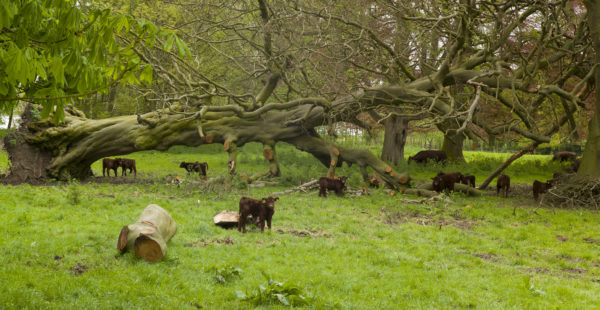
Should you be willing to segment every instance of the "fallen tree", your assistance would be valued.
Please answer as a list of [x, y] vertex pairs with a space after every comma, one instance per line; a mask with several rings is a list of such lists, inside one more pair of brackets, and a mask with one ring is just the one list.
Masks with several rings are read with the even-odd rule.
[[30, 105], [25, 110], [19, 130], [6, 136], [5, 141], [11, 166], [5, 178], [6, 182], [17, 183], [43, 181], [48, 178], [67, 180], [74, 178], [85, 179], [91, 175], [90, 164], [104, 157], [121, 155], [144, 150], [166, 151], [170, 147], [176, 145], [196, 146], [213, 143], [222, 143], [229, 156], [229, 172], [235, 173], [237, 166], [237, 148], [249, 142], [261, 142], [264, 146], [264, 155], [270, 161], [270, 175], [277, 175], [279, 171], [276, 158], [276, 142], [290, 143], [300, 150], [309, 152], [329, 168], [329, 176], [335, 175], [335, 169], [345, 162], [349, 165], [355, 164], [359, 166], [366, 181], [369, 177], [366, 168], [371, 168], [393, 187], [407, 186], [409, 179], [408, 174], [396, 172], [387, 164], [368, 151], [341, 147], [327, 141], [318, 135], [314, 128], [329, 121], [327, 111], [334, 109], [338, 115], [354, 107], [346, 101], [332, 105], [320, 98], [308, 98], [291, 102], [270, 104], [249, 113], [238, 106], [206, 106], [197, 111], [190, 111], [183, 107], [174, 105], [168, 108], [141, 115], [122, 116], [98, 120], [87, 119], [83, 113], [70, 106], [65, 109], [64, 121], [55, 126], [49, 119], [40, 119], [37, 107]]

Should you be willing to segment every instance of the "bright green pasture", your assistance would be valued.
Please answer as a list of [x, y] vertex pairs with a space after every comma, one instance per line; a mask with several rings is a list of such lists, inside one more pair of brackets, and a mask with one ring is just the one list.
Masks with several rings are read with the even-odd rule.
[[[176, 148], [167, 153], [144, 152], [122, 156], [137, 159], [138, 182], [122, 184], [74, 182], [50, 186], [0, 186], [0, 249], [0, 308], [15, 309], [143, 308], [172, 309], [207, 309], [286, 308], [276, 303], [256, 305], [236, 298], [236, 290], [255, 295], [260, 284], [267, 283], [263, 272], [274, 280], [292, 283], [311, 298], [307, 308], [371, 309], [434, 308], [600, 309], [600, 217], [596, 211], [536, 208], [529, 196], [502, 199], [491, 195], [471, 199], [457, 193], [449, 197], [454, 203], [420, 204], [403, 203], [399, 199], [416, 197], [390, 196], [383, 190], [372, 190], [371, 196], [319, 198], [316, 193], [280, 195], [273, 221], [273, 230], [262, 234], [254, 228], [247, 235], [212, 225], [212, 215], [221, 210], [236, 210], [240, 196], [263, 197], [326, 173], [326, 168], [308, 155], [284, 145], [278, 149], [283, 171], [282, 186], [251, 188], [237, 177], [231, 185], [206, 185], [197, 177], [188, 177], [178, 165], [180, 161], [208, 161], [209, 177], [226, 174], [227, 158], [221, 147]], [[146, 204], [157, 203], [169, 211], [179, 226], [178, 232], [168, 244], [168, 253], [162, 262], [152, 264], [137, 260], [129, 253], [122, 255], [115, 249], [121, 226], [134, 222]], [[476, 173], [479, 182], [502, 161], [487, 154], [466, 152], [469, 165], [450, 167], [407, 166], [412, 175], [426, 179], [440, 169]], [[514, 164], [513, 179], [524, 183], [551, 177], [553, 169], [563, 167], [548, 158], [527, 156]], [[260, 146], [253, 144], [241, 149], [238, 168], [240, 172], [250, 174], [267, 170]], [[241, 276], [223, 284], [215, 280], [211, 267], [240, 267]], [[340, 173], [351, 175], [350, 186], [361, 186], [357, 169], [344, 167]], [[182, 186], [167, 185], [165, 179], [168, 174], [185, 177]], [[6, 169], [6, 157], [0, 152], [0, 169]], [[101, 165], [94, 163], [95, 175], [101, 175]]]

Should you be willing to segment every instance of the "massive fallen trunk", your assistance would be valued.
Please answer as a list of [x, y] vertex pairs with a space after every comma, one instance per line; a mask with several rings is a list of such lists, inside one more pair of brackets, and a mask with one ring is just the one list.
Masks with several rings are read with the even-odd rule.
[[[91, 176], [90, 164], [104, 157], [122, 155], [138, 151], [153, 149], [163, 151], [174, 145], [196, 146], [212, 143], [223, 143], [225, 151], [229, 152], [229, 167], [231, 172], [235, 172], [237, 148], [249, 142], [259, 142], [265, 145], [265, 155], [270, 161], [270, 175], [279, 175], [274, 146], [278, 141], [286, 142], [317, 157], [329, 170], [330, 175], [335, 174], [335, 168], [346, 162], [350, 165], [356, 164], [364, 170], [369, 167], [379, 174], [393, 187], [405, 186], [409, 181], [407, 173], [398, 173], [370, 152], [341, 147], [326, 141], [317, 135], [314, 127], [330, 122], [326, 112], [328, 108], [322, 99], [305, 99], [295, 102], [268, 105], [254, 111], [246, 112], [236, 107], [226, 106], [207, 107], [199, 111], [188, 111], [180, 106], [136, 116], [123, 116], [98, 120], [87, 119], [81, 112], [71, 107], [66, 108], [64, 122], [56, 126], [46, 120], [36, 119], [37, 109], [33, 105], [27, 108], [21, 128], [4, 139], [9, 143], [19, 141], [8, 148], [11, 166], [5, 181], [14, 182], [33, 182], [47, 178], [67, 180], [73, 178], [82, 179]], [[339, 108], [348, 111], [346, 104], [340, 104]], [[36, 155], [39, 159], [31, 160]]]

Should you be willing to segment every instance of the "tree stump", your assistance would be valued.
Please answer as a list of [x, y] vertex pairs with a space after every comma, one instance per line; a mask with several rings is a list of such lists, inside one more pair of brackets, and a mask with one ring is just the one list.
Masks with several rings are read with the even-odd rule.
[[213, 218], [215, 226], [216, 225], [224, 228], [228, 228], [237, 227], [239, 220], [239, 213], [236, 211], [229, 211], [225, 210], [215, 214]]
[[167, 250], [166, 243], [173, 237], [177, 230], [177, 225], [171, 216], [162, 208], [155, 204], [150, 204], [144, 209], [137, 222], [123, 227], [119, 236], [118, 241], [117, 249], [123, 251], [134, 250], [136, 257], [151, 262], [156, 262], [162, 260]]

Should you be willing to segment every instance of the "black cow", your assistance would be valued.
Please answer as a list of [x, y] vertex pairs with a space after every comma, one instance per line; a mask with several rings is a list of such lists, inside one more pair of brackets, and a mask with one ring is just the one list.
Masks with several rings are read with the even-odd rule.
[[533, 194], [535, 202], [539, 201], [539, 195], [543, 193], [545, 193], [551, 188], [554, 186], [555, 180], [549, 180], [546, 182], [541, 182], [537, 180], [534, 180], [533, 185]]
[[207, 174], [208, 165], [206, 161], [202, 163], [195, 161], [197, 162], [181, 162], [180, 167], [181, 168], [185, 168], [189, 175], [192, 172], [197, 172], [203, 176], [206, 176]]
[[425, 150], [419, 152], [415, 155], [408, 158], [408, 162], [413, 161], [417, 162], [418, 163], [426, 163], [426, 161], [430, 160], [438, 162], [444, 162], [447, 160], [447, 156], [444, 150]]
[[476, 180], [474, 175], [463, 175], [461, 182], [463, 184], [468, 185], [474, 188], [475, 186], [475, 180]]
[[560, 160], [560, 162], [569, 161], [574, 161], [576, 158], [576, 153], [572, 152], [565, 151], [561, 152], [556, 152], [553, 157], [551, 161]]
[[271, 229], [271, 225], [272, 217], [274, 213], [274, 202], [280, 199], [277, 197], [273, 197], [269, 196], [269, 197], [258, 200], [246, 197], [241, 197], [239, 204], [239, 212], [238, 231], [246, 232], [245, 226], [248, 216], [252, 215], [253, 219], [258, 219], [258, 224], [261, 229], [261, 232], [264, 232], [265, 220], [267, 221], [268, 228]]
[[[116, 178], [117, 174], [117, 170], [119, 166], [120, 168], [120, 162], [118, 159], [104, 158], [102, 162], [102, 172], [103, 176], [109, 175], [110, 177], [110, 169], [114, 170], [115, 176]], [[105, 173], [106, 170], [106, 174]]]
[[434, 191], [441, 192], [445, 190], [454, 191], [454, 184], [460, 182], [464, 176], [459, 172], [447, 173], [439, 172], [433, 179], [432, 186]]
[[501, 190], [505, 198], [507, 196], [510, 189], [510, 177], [504, 174], [503, 174], [498, 177], [497, 182], [497, 195], [500, 195]]
[[338, 179], [333, 179], [326, 177], [321, 177], [319, 180], [319, 197], [324, 196], [322, 197], [327, 197], [327, 190], [334, 190], [337, 196], [343, 196], [343, 192], [347, 187], [346, 185], [347, 177], [343, 176]]
[[126, 170], [129, 170], [129, 173], [134, 172], [134, 179], [137, 175], [136, 164], [134, 159], [120, 158], [115, 159], [118, 160], [119, 164], [122, 169], [122, 176], [123, 176], [127, 175]]
[[578, 172], [579, 167], [581, 163], [581, 158], [576, 158], [578, 159], [575, 159], [571, 166], [565, 170], [569, 173], [574, 173]]

